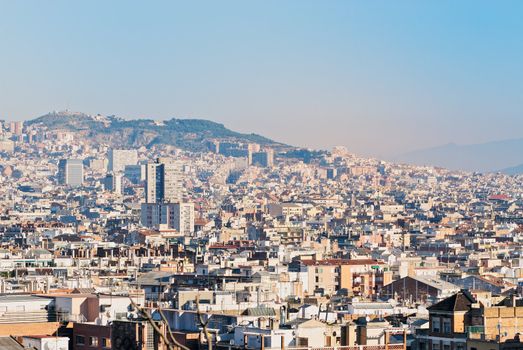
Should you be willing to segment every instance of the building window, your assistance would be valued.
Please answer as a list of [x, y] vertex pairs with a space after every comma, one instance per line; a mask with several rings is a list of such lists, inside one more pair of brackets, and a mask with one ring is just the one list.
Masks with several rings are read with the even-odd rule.
[[111, 340], [107, 338], [102, 338], [102, 347], [105, 348], [111, 348]]
[[438, 317], [433, 317], [432, 320], [432, 331], [438, 333], [440, 332], [440, 318]]
[[96, 347], [98, 346], [98, 338], [96, 337], [89, 337], [89, 346]]
[[437, 342], [433, 342], [432, 345], [432, 350], [440, 350], [440, 345], [439, 341], [435, 341]]
[[77, 335], [76, 338], [76, 345], [85, 345], [85, 337], [81, 335]]
[[450, 334], [451, 332], [451, 320], [448, 318], [444, 318], [443, 321], [443, 333]]

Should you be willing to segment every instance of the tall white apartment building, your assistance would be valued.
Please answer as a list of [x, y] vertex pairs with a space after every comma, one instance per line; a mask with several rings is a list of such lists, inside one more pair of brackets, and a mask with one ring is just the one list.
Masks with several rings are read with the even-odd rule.
[[183, 164], [174, 160], [163, 158], [159, 158], [156, 162], [147, 164], [146, 169], [145, 194], [145, 203], [172, 202], [181, 202], [183, 199]]

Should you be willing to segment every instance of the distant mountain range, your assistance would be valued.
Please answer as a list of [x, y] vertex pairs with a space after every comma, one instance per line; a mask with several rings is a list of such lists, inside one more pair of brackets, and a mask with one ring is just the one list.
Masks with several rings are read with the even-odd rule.
[[456, 170], [462, 170], [484, 172], [493, 172], [498, 171], [513, 175], [523, 173], [523, 138], [519, 139], [515, 139], [491, 142], [479, 144], [459, 145], [453, 143], [437, 147], [419, 150], [394, 157], [394, 161], [420, 165], [427, 165], [438, 166]]
[[508, 175], [516, 175], [523, 174], [523, 164], [520, 164], [520, 165], [503, 169], [500, 172], [504, 173]]
[[52, 112], [27, 122], [28, 126], [37, 124], [45, 127], [50, 130], [56, 130], [73, 131], [87, 139], [108, 144], [114, 147], [136, 147], [158, 145], [170, 145], [193, 151], [200, 151], [205, 149], [205, 141], [212, 139], [222, 139], [246, 143], [250, 142], [275, 147], [285, 147], [285, 145], [256, 134], [245, 134], [233, 131], [218, 123], [201, 119], [173, 119], [162, 121], [157, 121], [148, 119], [126, 120], [112, 116], [93, 116], [82, 113], [64, 111], [66, 112]]

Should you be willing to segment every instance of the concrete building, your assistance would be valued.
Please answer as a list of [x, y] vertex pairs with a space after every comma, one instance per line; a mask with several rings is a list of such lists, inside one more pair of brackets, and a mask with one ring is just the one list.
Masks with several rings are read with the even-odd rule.
[[108, 157], [108, 171], [115, 173], [119, 172], [123, 172], [125, 170], [125, 166], [130, 165], [136, 165], [138, 161], [138, 157], [137, 150], [110, 149]]
[[123, 189], [122, 184], [122, 175], [120, 174], [116, 174], [110, 173], [109, 175], [108, 173], [104, 180], [104, 185], [106, 190], [119, 194], [122, 194]]
[[194, 232], [194, 204], [190, 203], [143, 203], [141, 209], [141, 222], [143, 226], [151, 228], [164, 229], [174, 229], [183, 235], [192, 235]]
[[60, 159], [58, 167], [58, 182], [63, 185], [76, 186], [83, 186], [84, 176], [83, 161], [78, 159]]
[[10, 140], [0, 140], [0, 152], [12, 153], [14, 150], [14, 142]]
[[274, 164], [274, 152], [271, 148], [261, 152], [252, 152], [250, 160], [251, 160], [250, 164], [263, 167], [272, 167]]
[[305, 293], [309, 295], [319, 292], [323, 294], [332, 295], [336, 293], [339, 289], [346, 289], [350, 295], [372, 295], [382, 288], [384, 284], [390, 283], [392, 278], [392, 273], [386, 270], [386, 266], [382, 263], [371, 259], [353, 260], [347, 260], [330, 259], [326, 260], [304, 260], [300, 262], [292, 262], [290, 270], [295, 271], [299, 271], [297, 276], [303, 283]]
[[145, 180], [145, 172], [146, 166], [144, 165], [126, 165], [124, 171], [124, 175], [130, 182], [134, 184], [138, 184]]
[[177, 202], [183, 199], [182, 181], [183, 177], [183, 165], [179, 162], [164, 158], [158, 158], [156, 162], [147, 164], [146, 169], [145, 198], [146, 203], [169, 202]]
[[283, 216], [288, 217], [299, 216], [303, 215], [304, 210], [302, 205], [298, 203], [271, 203], [267, 205], [269, 214], [273, 217], [278, 217]]
[[43, 350], [69, 350], [69, 338], [67, 337], [49, 336], [35, 335], [33, 336], [27, 336], [23, 337], [22, 343], [26, 349]]
[[12, 121], [14, 122], [10, 122], [10, 132], [15, 135], [19, 136], [22, 135], [23, 129], [23, 121]]

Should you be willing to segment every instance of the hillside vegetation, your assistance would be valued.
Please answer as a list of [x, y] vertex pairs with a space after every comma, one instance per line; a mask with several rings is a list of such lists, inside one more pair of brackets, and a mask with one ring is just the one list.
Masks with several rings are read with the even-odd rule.
[[186, 150], [199, 151], [205, 149], [205, 141], [212, 139], [229, 140], [248, 143], [252, 142], [264, 145], [279, 146], [284, 146], [265, 137], [255, 134], [245, 134], [233, 131], [227, 128], [222, 124], [202, 119], [179, 119], [175, 118], [160, 122], [148, 119], [128, 120], [113, 117], [91, 116], [83, 113], [63, 112], [53, 112], [27, 122], [30, 126], [37, 124], [51, 130], [60, 130], [73, 131], [92, 141], [106, 143], [116, 147], [134, 147], [158, 145], [172, 145]]

